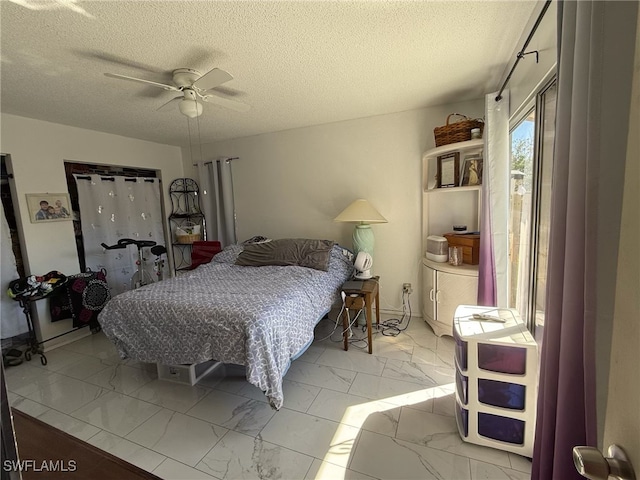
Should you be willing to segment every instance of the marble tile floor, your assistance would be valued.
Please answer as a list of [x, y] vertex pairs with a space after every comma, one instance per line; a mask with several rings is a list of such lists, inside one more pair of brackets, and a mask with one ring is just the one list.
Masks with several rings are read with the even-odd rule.
[[244, 367], [228, 365], [211, 373], [194, 387], [158, 380], [155, 365], [119, 359], [114, 347], [101, 332], [48, 352], [48, 366], [33, 361], [5, 370], [11, 406], [166, 479], [301, 479], [359, 480], [384, 479], [519, 480], [530, 479], [531, 463], [527, 458], [502, 451], [462, 442], [457, 432], [454, 416], [453, 340], [449, 337], [437, 338], [421, 318], [413, 318], [408, 328], [397, 337], [374, 334], [373, 356], [366, 353], [363, 342], [352, 345], [347, 353], [340, 343], [327, 338], [334, 324], [329, 320], [321, 320], [316, 329], [316, 340], [303, 355], [292, 364], [284, 380], [285, 407], [276, 412], [270, 408], [262, 392], [244, 380]]

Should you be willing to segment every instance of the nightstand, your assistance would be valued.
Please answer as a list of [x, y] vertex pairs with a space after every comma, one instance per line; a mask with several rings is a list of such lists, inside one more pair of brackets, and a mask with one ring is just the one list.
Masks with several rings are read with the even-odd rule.
[[348, 345], [349, 341], [348, 334], [348, 330], [349, 322], [346, 310], [359, 310], [365, 307], [368, 338], [368, 348], [369, 354], [372, 354], [372, 305], [375, 300], [376, 312], [376, 324], [379, 325], [380, 321], [379, 292], [379, 276], [376, 276], [366, 280], [361, 280], [363, 286], [356, 288], [352, 288], [347, 284], [343, 285], [342, 291], [346, 294], [345, 303], [345, 310], [342, 315], [343, 325], [344, 350], [348, 350]]

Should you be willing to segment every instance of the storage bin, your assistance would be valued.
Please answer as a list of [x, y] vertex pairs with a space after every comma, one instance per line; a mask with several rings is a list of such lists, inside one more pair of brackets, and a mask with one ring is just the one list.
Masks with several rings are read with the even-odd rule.
[[526, 360], [527, 350], [523, 348], [489, 344], [478, 344], [478, 368], [499, 373], [516, 374], [522, 375], [526, 373]]
[[222, 365], [222, 363], [212, 360], [197, 364], [192, 364], [170, 365], [157, 364], [157, 371], [159, 379], [193, 386], [202, 378], [218, 367]]
[[515, 445], [523, 445], [525, 442], [525, 422], [521, 420], [514, 418], [482, 412], [478, 412], [478, 434], [491, 439]]
[[456, 407], [455, 411], [458, 429], [461, 436], [464, 440], [468, 436], [469, 432], [469, 422], [468, 420], [469, 414], [468, 410], [464, 408], [456, 401]]
[[456, 368], [456, 390], [459, 394], [460, 400], [464, 405], [468, 405], [468, 377], [462, 375]]
[[[515, 310], [467, 305], [459, 305], [454, 315], [454, 337], [456, 344], [455, 371], [456, 422], [462, 439], [467, 442], [499, 449], [528, 457], [532, 457], [536, 415], [538, 364], [537, 344]], [[501, 321], [481, 320], [472, 316], [476, 313], [498, 317]]]
[[461, 339], [457, 331], [454, 328], [453, 332], [453, 336], [455, 343], [454, 350], [455, 348], [455, 357], [458, 367], [463, 371], [467, 371], [467, 342]]
[[515, 383], [482, 378], [478, 378], [478, 401], [483, 404], [516, 410], [525, 410], [526, 386]]

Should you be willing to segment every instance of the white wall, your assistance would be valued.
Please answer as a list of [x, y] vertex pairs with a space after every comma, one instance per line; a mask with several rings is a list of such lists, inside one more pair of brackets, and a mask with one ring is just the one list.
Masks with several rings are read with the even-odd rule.
[[[390, 223], [372, 225], [376, 241], [373, 273], [381, 276], [381, 309], [401, 311], [402, 283], [411, 282], [414, 287], [411, 303], [413, 316], [421, 316], [420, 280], [422, 195], [421, 184], [421, 160], [423, 151], [434, 147], [433, 129], [444, 124], [448, 113], [461, 112], [473, 117], [483, 116], [484, 107], [482, 99], [474, 102], [416, 110], [309, 127], [219, 142], [202, 146], [205, 160], [223, 156], [241, 157], [232, 163], [236, 205], [238, 240], [242, 241], [254, 235], [264, 235], [272, 238], [295, 237], [328, 238], [350, 247], [353, 224], [334, 223], [332, 219], [355, 199], [364, 198], [370, 201]], [[197, 178], [185, 153], [185, 171]]]
[[[30, 223], [25, 193], [68, 193], [63, 161], [72, 161], [95, 164], [137, 167], [160, 170], [165, 205], [171, 205], [166, 191], [171, 180], [183, 176], [181, 149], [175, 147], [10, 115], [2, 114], [0, 118], [0, 151], [11, 156], [11, 160], [18, 224], [22, 234], [23, 252], [27, 274], [43, 274], [55, 269], [65, 274], [79, 273], [79, 266], [72, 222], [55, 222], [43, 224]], [[71, 329], [71, 319], [51, 324], [46, 302], [37, 302], [41, 338], [48, 338]], [[65, 342], [74, 337], [70, 335], [59, 340]], [[56, 345], [54, 340], [46, 346]]]
[[[532, 94], [539, 89], [541, 82], [546, 81], [549, 72], [554, 71], [557, 61], [557, 5], [554, 1], [549, 7], [528, 46], [526, 52], [538, 51], [538, 63], [534, 54], [526, 55], [520, 61], [507, 86], [510, 92], [510, 114], [517, 116], [523, 105], [527, 105], [532, 98]], [[543, 2], [541, 1], [532, 16], [520, 39], [514, 47], [514, 51], [504, 76], [505, 78], [516, 59], [516, 55], [522, 48], [540, 12]]]
[[615, 306], [613, 325], [608, 393], [603, 438], [603, 448], [615, 443], [625, 447], [637, 473], [640, 469], [640, 375], [638, 371], [638, 348], [640, 344], [640, 254], [637, 241], [640, 236], [640, 216], [637, 209], [640, 201], [640, 140], [637, 134], [640, 130], [640, 12], [638, 13], [634, 76], [628, 139], [624, 190], [618, 259]]

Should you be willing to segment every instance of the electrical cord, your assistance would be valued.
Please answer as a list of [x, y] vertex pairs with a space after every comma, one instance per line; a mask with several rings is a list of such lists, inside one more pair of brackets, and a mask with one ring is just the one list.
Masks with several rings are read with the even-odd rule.
[[348, 338], [351, 338], [353, 335], [354, 329], [352, 328], [357, 321], [361, 313], [364, 312], [364, 309], [360, 309], [353, 319], [350, 318], [349, 311], [350, 310], [346, 309], [346, 313], [348, 322], [347, 328], [342, 331], [339, 338], [335, 338], [333, 337], [338, 327], [339, 322], [342, 314], [345, 310], [346, 306], [345, 306], [344, 301], [342, 307], [336, 318], [332, 331], [326, 336], [314, 341], [320, 342], [328, 339], [331, 341], [336, 343], [344, 341], [344, 333], [348, 331]]
[[[350, 318], [349, 311], [346, 307], [346, 294], [343, 292], [341, 292], [342, 298], [342, 304], [341, 309], [336, 318], [333, 330], [326, 336], [316, 341], [322, 341], [328, 339], [334, 342], [338, 342], [343, 341], [344, 335], [348, 330], [350, 339], [353, 335], [353, 327], [363, 309], [360, 309], [352, 321]], [[340, 333], [340, 339], [335, 340], [332, 337], [338, 327], [339, 322], [346, 308], [346, 312], [348, 323], [348, 327]]]
[[[388, 319], [378, 325], [374, 324], [372, 326], [372, 334], [376, 334], [380, 333], [384, 336], [396, 337], [397, 336], [408, 328], [412, 317], [412, 315], [409, 297], [410, 294], [405, 292], [403, 295], [403, 314], [401, 319], [394, 318]], [[349, 340], [350, 345], [363, 350], [368, 350], [368, 339], [366, 336], [361, 338], [354, 338]], [[407, 315], [407, 309], [408, 311], [408, 319], [405, 326], [401, 327]], [[366, 333], [366, 325], [362, 327], [362, 332]]]
[[[313, 340], [320, 342], [331, 338], [333, 334], [336, 330], [337, 329], [340, 318], [346, 307], [344, 298], [344, 294], [343, 296], [341, 309], [336, 318], [333, 330], [326, 336], [318, 340]], [[326, 319], [329, 319], [328, 315]], [[348, 314], [348, 309], [347, 311], [347, 316]]]
[[[412, 312], [410, 303], [409, 292], [403, 292], [402, 302], [403, 314], [401, 319], [394, 318], [388, 319], [380, 324], [379, 332], [386, 336], [397, 336], [409, 327], [412, 317]], [[400, 327], [403, 323], [407, 315], [407, 309], [408, 311], [408, 319], [404, 327]]]
[[[343, 305], [338, 315], [332, 332], [321, 340], [329, 339], [336, 343], [344, 341], [344, 333], [349, 331], [349, 345], [362, 350], [368, 350], [368, 340], [367, 336], [360, 337], [355, 335], [353, 327], [360, 315], [364, 312], [364, 308], [360, 309], [351, 321], [349, 311], [346, 307], [344, 297], [343, 300]], [[391, 318], [386, 320], [378, 325], [372, 323], [372, 335], [378, 334], [395, 337], [404, 331], [409, 327], [412, 317], [412, 311], [408, 292], [403, 292], [403, 314], [401, 318]], [[345, 309], [348, 320], [348, 327], [340, 333], [340, 338], [334, 338], [340, 318]], [[362, 325], [361, 331], [366, 334], [366, 325]], [[406, 318], [406, 324], [403, 323]]]
[[[397, 336], [409, 327], [412, 316], [412, 314], [409, 296], [410, 296], [410, 292], [403, 291], [402, 298], [402, 318], [398, 319], [396, 318], [392, 318], [380, 323], [372, 333], [380, 333], [385, 336]], [[402, 329], [401, 326], [407, 316], [407, 309], [408, 311], [408, 319], [406, 324]], [[379, 283], [379, 279], [374, 279], [375, 281]], [[367, 330], [365, 325], [363, 331]], [[380, 308], [378, 304], [376, 308]]]

